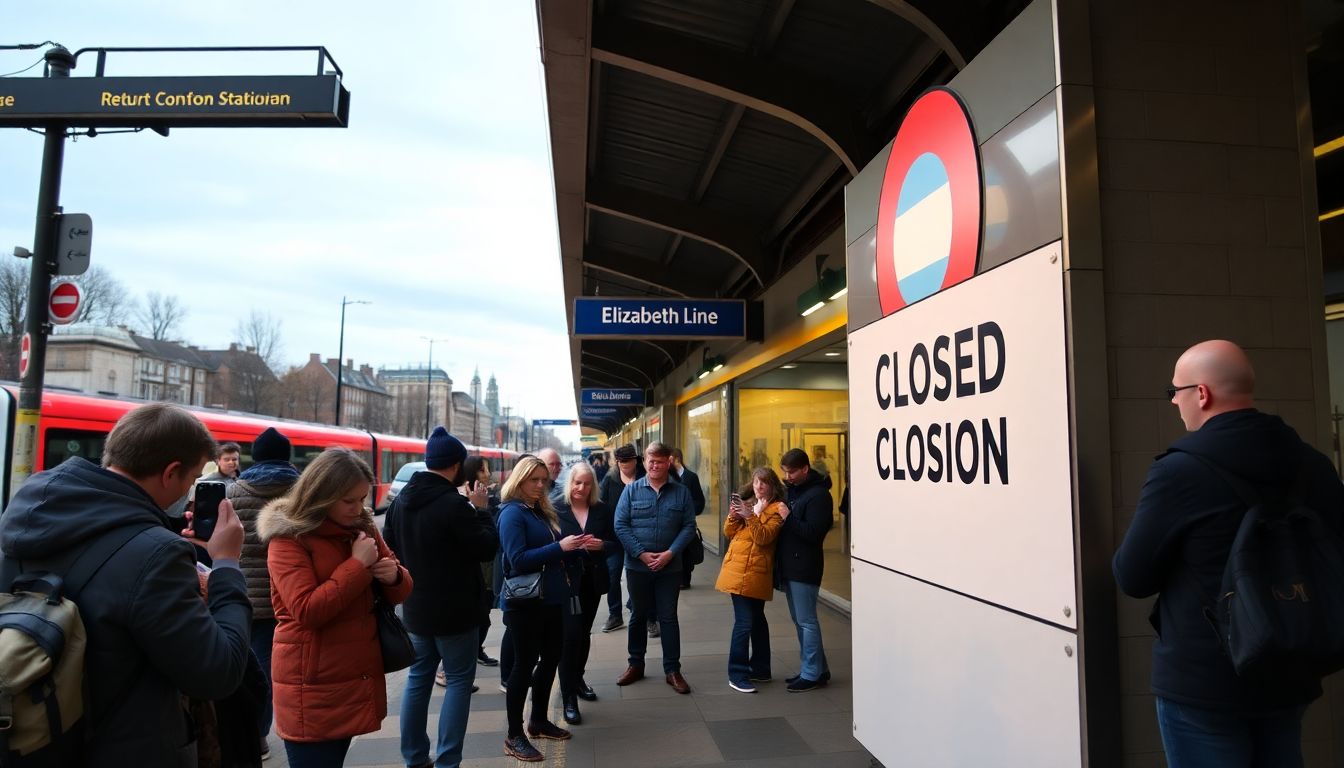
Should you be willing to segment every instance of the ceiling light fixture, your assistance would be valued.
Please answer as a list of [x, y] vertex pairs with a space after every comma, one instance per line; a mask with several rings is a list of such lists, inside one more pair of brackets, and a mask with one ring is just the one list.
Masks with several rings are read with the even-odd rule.
[[797, 309], [800, 315], [805, 317], [822, 308], [827, 302], [838, 299], [846, 295], [848, 291], [845, 268], [825, 269], [823, 266], [828, 256], [824, 254], [817, 254], [816, 261], [817, 283], [807, 288], [797, 299]]

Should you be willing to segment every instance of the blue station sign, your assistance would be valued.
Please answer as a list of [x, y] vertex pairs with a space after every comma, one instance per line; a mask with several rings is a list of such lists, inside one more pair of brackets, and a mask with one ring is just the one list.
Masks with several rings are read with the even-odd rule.
[[689, 339], [718, 338], [746, 338], [748, 329], [747, 302], [739, 300], [580, 297], [575, 299], [574, 336], [599, 338], [626, 337], [640, 338], [651, 337]]
[[645, 392], [641, 389], [582, 389], [580, 404], [584, 406], [629, 406], [645, 404]]
[[533, 426], [572, 426], [578, 424], [577, 420], [563, 419], [535, 419], [531, 421]]

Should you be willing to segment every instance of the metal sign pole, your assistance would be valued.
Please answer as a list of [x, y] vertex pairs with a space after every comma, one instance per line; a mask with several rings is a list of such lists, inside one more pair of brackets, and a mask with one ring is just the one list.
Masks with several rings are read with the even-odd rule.
[[[25, 334], [30, 344], [26, 368], [21, 377], [11, 464], [11, 495], [32, 474], [35, 462], [45, 366], [46, 337], [50, 329], [48, 307], [52, 276], [56, 267], [56, 227], [59, 214], [59, 201], [65, 139], [68, 127], [65, 121], [53, 121], [45, 126], [45, 135], [25, 325]], [[76, 60], [66, 48], [57, 45], [45, 53], [47, 78], [68, 78]]]

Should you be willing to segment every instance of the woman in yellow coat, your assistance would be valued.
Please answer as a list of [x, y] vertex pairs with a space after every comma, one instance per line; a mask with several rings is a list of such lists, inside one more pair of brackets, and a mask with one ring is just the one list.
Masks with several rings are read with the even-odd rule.
[[772, 598], [775, 543], [787, 510], [783, 503], [784, 489], [776, 473], [770, 467], [760, 467], [752, 473], [752, 490], [755, 504], [745, 503], [736, 493], [730, 502], [729, 513], [724, 525], [724, 535], [730, 541], [716, 585], [717, 590], [731, 594], [734, 611], [734, 625], [731, 638], [728, 669], [730, 687], [742, 693], [756, 693], [754, 683], [771, 680], [769, 632], [764, 603]]

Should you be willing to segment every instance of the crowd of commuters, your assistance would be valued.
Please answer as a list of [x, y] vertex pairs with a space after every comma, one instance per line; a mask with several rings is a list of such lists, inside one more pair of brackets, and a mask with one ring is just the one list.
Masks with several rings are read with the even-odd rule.
[[[699, 542], [696, 519], [706, 505], [702, 486], [677, 450], [661, 443], [617, 448], [611, 472], [602, 456], [564, 468], [559, 454], [549, 448], [520, 458], [501, 489], [491, 484], [490, 466], [440, 426], [426, 441], [425, 470], [414, 474], [378, 526], [367, 503], [375, 479], [367, 463], [349, 448], [328, 448], [299, 472], [286, 435], [270, 427], [252, 441], [246, 470], [238, 443], [217, 444], [199, 420], [183, 409], [159, 403], [131, 411], [109, 433], [101, 467], [78, 457], [36, 475], [21, 487], [0, 524], [0, 564], [7, 574], [20, 563], [66, 573], [87, 551], [110, 554], [78, 598], [88, 633], [86, 672], [88, 725], [70, 765], [257, 766], [269, 756], [268, 735], [274, 726], [293, 768], [343, 765], [353, 737], [380, 730], [388, 709], [378, 605], [398, 605], [413, 652], [400, 705], [401, 757], [410, 767], [460, 765], [477, 666], [500, 666], [508, 716], [504, 752], [526, 762], [544, 759], [531, 740], [572, 737], [547, 717], [551, 691], [558, 677], [566, 725], [583, 723], [578, 701], [598, 699], [585, 675], [602, 597], [609, 599], [605, 632], [627, 625], [628, 667], [616, 682], [625, 687], [643, 678], [648, 640], [660, 638], [664, 679], [680, 695], [692, 690], [681, 673], [678, 595], [691, 581], [687, 550]], [[782, 461], [788, 492], [771, 467], [757, 468], [742, 500], [734, 496], [723, 532], [729, 544], [717, 587], [731, 595], [736, 619], [729, 643], [728, 684], [746, 693], [771, 676], [769, 638], [763, 609], [774, 588], [785, 590], [799, 634], [803, 663], [787, 690], [810, 690], [829, 678], [815, 617], [823, 538], [830, 525], [829, 481], [807, 467], [807, 455], [794, 450]], [[191, 496], [203, 480], [226, 485], [213, 533], [197, 538]], [[484, 642], [494, 608], [501, 610], [506, 630], [498, 661], [486, 653]], [[434, 744], [425, 730], [434, 683], [444, 687]], [[622, 577], [630, 602], [622, 605]]]

